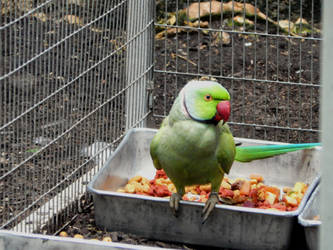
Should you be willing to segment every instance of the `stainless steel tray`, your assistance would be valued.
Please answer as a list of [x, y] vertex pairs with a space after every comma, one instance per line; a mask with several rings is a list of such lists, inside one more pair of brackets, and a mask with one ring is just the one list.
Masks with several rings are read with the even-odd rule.
[[[298, 209], [291, 212], [286, 212], [222, 205], [217, 205], [205, 224], [202, 224], [201, 212], [204, 204], [193, 202], [181, 201], [179, 217], [174, 217], [169, 207], [168, 199], [121, 193], [115, 192], [116, 189], [126, 184], [128, 179], [136, 175], [141, 175], [150, 179], [154, 177], [155, 172], [149, 152], [149, 144], [157, 130], [150, 129], [132, 129], [127, 134], [117, 149], [106, 162], [103, 167], [88, 185], [88, 191], [92, 193], [94, 200], [96, 224], [108, 230], [117, 230], [140, 235], [147, 238], [211, 246], [244, 249], [286, 249], [290, 243], [293, 227], [297, 222], [297, 217], [304, 207], [309, 195], [319, 181], [319, 149], [303, 150], [263, 160], [246, 163], [235, 162], [229, 175], [231, 178], [240, 177], [247, 177], [254, 173], [263, 175], [267, 184], [280, 186], [293, 186], [296, 181], [302, 181], [310, 185]], [[236, 138], [245, 145], [275, 144], [271, 142]]]
[[320, 211], [320, 185], [318, 185], [311, 195], [304, 209], [300, 214], [298, 217], [298, 221], [304, 228], [307, 246], [308, 246], [310, 250], [315, 250], [319, 249], [319, 229], [321, 224], [321, 220], [313, 220], [314, 216], [318, 216]]

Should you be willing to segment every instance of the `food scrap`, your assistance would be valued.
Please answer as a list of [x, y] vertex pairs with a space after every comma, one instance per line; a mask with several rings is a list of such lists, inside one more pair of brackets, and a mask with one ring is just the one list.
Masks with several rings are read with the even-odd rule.
[[[266, 185], [264, 183], [264, 179], [261, 175], [255, 174], [251, 174], [248, 179], [242, 178], [231, 179], [225, 176], [220, 186], [219, 194], [223, 201], [229, 201], [228, 203], [240, 206], [274, 210], [279, 211], [292, 211], [297, 209], [308, 187], [308, 185], [302, 182], [296, 182], [294, 187], [285, 187], [281, 190], [279, 187]], [[153, 180], [148, 180], [147, 178], [140, 176], [136, 176], [130, 179], [124, 188], [121, 188], [117, 190], [119, 192], [146, 195], [156, 197], [170, 197], [173, 192], [176, 192], [176, 188], [163, 170], [157, 170]], [[199, 185], [187, 186], [185, 189], [185, 194], [182, 200], [202, 202], [206, 202], [209, 196], [211, 189], [210, 183], [205, 185]]]

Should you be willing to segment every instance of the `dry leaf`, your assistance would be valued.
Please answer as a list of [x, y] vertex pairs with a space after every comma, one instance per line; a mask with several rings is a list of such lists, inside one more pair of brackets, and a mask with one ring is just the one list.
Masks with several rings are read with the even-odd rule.
[[236, 16], [233, 18], [234, 22], [237, 22], [235, 23], [239, 24], [243, 25], [245, 23], [246, 25], [253, 26], [254, 24], [254, 22], [248, 19], [241, 16]]
[[226, 45], [230, 44], [231, 40], [230, 39], [230, 35], [226, 32], [217, 32], [212, 36], [216, 39], [213, 42], [214, 45], [219, 45], [222, 40], [222, 44]]
[[281, 28], [286, 31], [290, 30], [291, 31], [294, 27], [294, 23], [288, 20], [280, 20], [278, 24], [280, 28]]
[[301, 25], [299, 24], [305, 25], [309, 25], [309, 24], [306, 19], [302, 18], [298, 18], [295, 23], [297, 25]]
[[202, 17], [209, 16], [210, 14], [214, 15], [218, 15], [221, 14], [222, 6], [221, 2], [215, 1], [210, 1], [212, 2], [207, 2], [193, 3], [189, 6], [186, 12], [190, 20], [195, 20], [200, 18], [198, 17]]
[[222, 41], [224, 45], [226, 45], [230, 44], [231, 40], [230, 39], [230, 35], [227, 33], [226, 32], [222, 32]]
[[66, 15], [64, 18], [64, 20], [71, 24], [74, 24], [82, 26], [84, 25], [84, 23], [82, 19], [82, 18], [79, 17], [74, 15]]
[[247, 3], [243, 3], [232, 1], [227, 2], [229, 3], [222, 3], [218, 1], [213, 1], [209, 2], [194, 3], [189, 6], [186, 12], [190, 20], [195, 20], [201, 17], [209, 16], [210, 14], [215, 15], [219, 15], [223, 12], [224, 13], [232, 12], [237, 13], [245, 13], [246, 16], [252, 16], [256, 15], [260, 18], [266, 20], [270, 22], [275, 23], [273, 20], [268, 17], [257, 8], [256, 8], [251, 4]]
[[104, 31], [101, 29], [97, 29], [99, 28], [92, 27], [90, 30], [97, 33], [101, 33]]
[[40, 21], [45, 22], [49, 19], [48, 18], [46, 14], [41, 12], [37, 12], [39, 13], [34, 13], [33, 16], [40, 20]]
[[198, 20], [194, 22], [190, 22], [184, 21], [184, 24], [191, 27], [197, 27], [204, 28], [208, 28], [209, 24], [208, 21], [201, 21], [199, 22]]
[[184, 31], [184, 29], [180, 28], [169, 28], [165, 30], [160, 32], [155, 35], [155, 39], [162, 39], [164, 36], [175, 35], [178, 33], [180, 33]]
[[176, 23], [176, 19], [177, 20], [175, 15], [173, 15], [167, 20], [167, 24], [170, 25], [174, 25]]

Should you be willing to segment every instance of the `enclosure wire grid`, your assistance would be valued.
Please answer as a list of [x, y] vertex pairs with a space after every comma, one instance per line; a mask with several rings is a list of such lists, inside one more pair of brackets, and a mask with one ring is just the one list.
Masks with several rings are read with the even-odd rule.
[[86, 194], [86, 186], [108, 158], [128, 129], [144, 126], [149, 113], [147, 85], [152, 83], [153, 69], [154, 0], [120, 0], [114, 1], [66, 0], [20, 0], [16, 1], [0, 0], [1, 18], [0, 22], [1, 44], [0, 73], [1, 97], [0, 114], [0, 227], [23, 232], [55, 232], [64, 221], [80, 210], [80, 206], [90, 198]]
[[319, 140], [319, 90], [321, 27], [320, 4], [312, 0], [289, 1], [275, 0], [259, 1], [255, 0], [233, 1], [199, 1], [181, 0], [173, 1], [159, 0], [157, 4], [157, 18], [155, 24], [156, 33], [155, 42], [155, 80], [153, 114], [154, 119], [153, 124], [157, 127], [168, 113], [175, 98], [182, 87], [191, 79], [214, 79], [227, 88], [231, 95], [231, 117], [229, 122], [234, 136], [288, 142], [314, 142]]

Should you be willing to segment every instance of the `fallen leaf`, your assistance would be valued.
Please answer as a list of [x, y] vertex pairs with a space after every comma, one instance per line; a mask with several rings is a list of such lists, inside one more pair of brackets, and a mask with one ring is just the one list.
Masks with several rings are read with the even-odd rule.
[[175, 34], [180, 33], [184, 31], [184, 29], [180, 28], [169, 28], [160, 32], [155, 35], [155, 39], [161, 39], [166, 36], [177, 35]]
[[198, 22], [200, 21], [198, 20], [194, 22], [190, 22], [184, 21], [184, 24], [191, 27], [194, 27], [207, 28], [209, 25], [208, 21], [202, 21]]
[[309, 24], [306, 19], [302, 18], [298, 18], [295, 23], [296, 25], [300, 24], [305, 25], [309, 25]]
[[177, 20], [175, 15], [173, 15], [167, 20], [167, 24], [170, 25], [174, 25], [175, 24]]
[[245, 16], [253, 16], [257, 15], [260, 18], [268, 21], [272, 23], [276, 23], [268, 17], [257, 8], [256, 8], [251, 4], [247, 3], [243, 3], [232, 1], [227, 2], [229, 3], [224, 3], [217, 1], [210, 1], [208, 2], [192, 3], [185, 12], [186, 12], [190, 20], [195, 20], [206, 16], [213, 15], [219, 15], [223, 12], [224, 13], [245, 13]]
[[235, 16], [233, 19], [235, 23], [242, 25], [245, 24], [251, 26], [255, 25], [254, 24], [254, 22], [248, 19], [241, 16]]
[[217, 32], [212, 36], [216, 39], [213, 42], [214, 45], [218, 45], [222, 40], [222, 44], [226, 45], [230, 44], [231, 41], [229, 33], [225, 32]]
[[294, 23], [288, 20], [280, 20], [278, 24], [279, 26], [279, 27], [288, 32], [289, 31], [291, 31], [294, 27]]
[[209, 16], [210, 14], [214, 15], [218, 15], [221, 14], [222, 6], [224, 5], [220, 2], [216, 1], [212, 1], [208, 2], [192, 3], [188, 8], [186, 12], [190, 20], [195, 20], [200, 18], [201, 17]]
[[84, 23], [82, 19], [82, 18], [79, 17], [74, 15], [66, 15], [64, 18], [64, 20], [71, 24], [74, 24], [82, 26], [84, 25]]
[[49, 19], [48, 18], [46, 14], [41, 12], [37, 12], [39, 13], [34, 13], [33, 16], [40, 20], [40, 21], [45, 22]]

